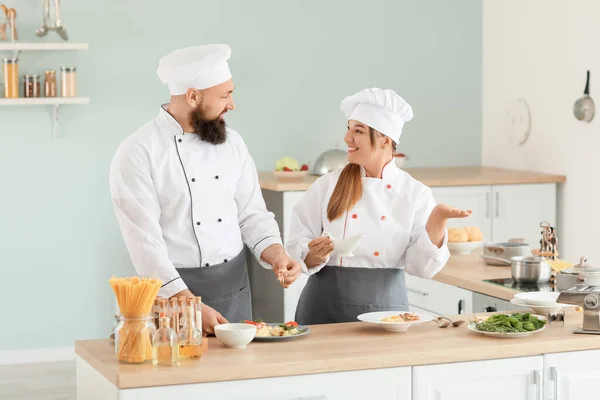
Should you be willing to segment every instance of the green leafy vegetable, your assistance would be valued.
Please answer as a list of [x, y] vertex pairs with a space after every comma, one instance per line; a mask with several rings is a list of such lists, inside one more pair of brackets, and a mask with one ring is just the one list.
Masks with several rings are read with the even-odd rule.
[[490, 332], [511, 333], [536, 331], [541, 328], [546, 324], [546, 320], [537, 318], [529, 313], [514, 313], [512, 314], [494, 314], [484, 321], [478, 321], [474, 322], [475, 329], [479, 331]]

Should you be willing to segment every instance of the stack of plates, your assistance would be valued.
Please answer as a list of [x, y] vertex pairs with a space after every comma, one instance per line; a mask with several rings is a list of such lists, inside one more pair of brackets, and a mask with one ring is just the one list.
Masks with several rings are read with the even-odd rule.
[[549, 313], [555, 313], [560, 311], [564, 308], [571, 307], [575, 307], [575, 305], [569, 304], [559, 303], [556, 301], [561, 292], [524, 292], [522, 293], [515, 294], [511, 302], [512, 304], [529, 307], [536, 313], [546, 315]]

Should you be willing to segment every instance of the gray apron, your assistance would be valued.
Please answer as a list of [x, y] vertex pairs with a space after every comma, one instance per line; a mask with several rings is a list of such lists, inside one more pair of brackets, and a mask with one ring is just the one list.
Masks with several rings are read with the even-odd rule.
[[244, 319], [252, 320], [252, 309], [251, 294], [246, 263], [246, 255], [244, 249], [238, 256], [224, 263], [206, 267], [176, 269], [183, 281], [194, 295], [202, 297], [202, 302], [219, 312], [230, 322], [238, 322]]
[[317, 273], [310, 276], [301, 294], [298, 304], [295, 317], [296, 322], [303, 325], [349, 322], [357, 322], [357, 316], [364, 313], [379, 311], [408, 311], [408, 299], [404, 273], [404, 269], [382, 268], [363, 268], [327, 266]]

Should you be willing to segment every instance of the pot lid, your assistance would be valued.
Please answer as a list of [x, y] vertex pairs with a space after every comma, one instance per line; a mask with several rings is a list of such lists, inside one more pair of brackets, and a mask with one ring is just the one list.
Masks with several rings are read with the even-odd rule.
[[582, 274], [587, 276], [600, 275], [600, 268], [588, 267], [572, 267], [574, 268], [570, 268], [560, 271], [560, 273], [565, 274], [570, 274], [577, 275]]

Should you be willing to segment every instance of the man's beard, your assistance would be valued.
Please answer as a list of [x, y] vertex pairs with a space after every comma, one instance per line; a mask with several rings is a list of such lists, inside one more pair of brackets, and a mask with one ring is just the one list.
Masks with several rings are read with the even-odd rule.
[[227, 137], [226, 130], [226, 124], [224, 120], [219, 117], [211, 120], [206, 118], [201, 104], [196, 110], [192, 111], [190, 118], [190, 122], [196, 134], [203, 140], [216, 145], [224, 143]]

